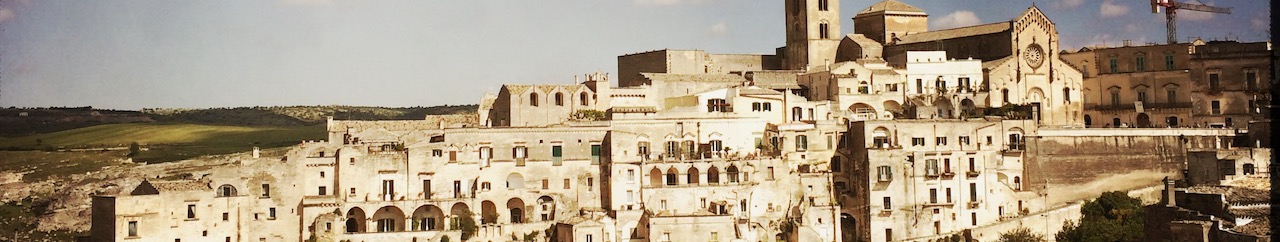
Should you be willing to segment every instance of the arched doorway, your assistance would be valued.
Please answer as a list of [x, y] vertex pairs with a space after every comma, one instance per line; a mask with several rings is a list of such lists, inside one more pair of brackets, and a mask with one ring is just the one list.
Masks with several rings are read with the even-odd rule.
[[522, 175], [518, 173], [513, 172], [508, 175], [506, 179], [506, 184], [507, 188], [512, 189], [520, 189], [524, 188], [524, 179]]
[[1139, 113], [1137, 116], [1136, 121], [1137, 127], [1144, 128], [1150, 127], [1151, 125], [1151, 121], [1149, 115], [1148, 115], [1144, 113]]
[[1244, 175], [1254, 175], [1256, 172], [1255, 168], [1256, 169], [1254, 164], [1250, 163], [1246, 163], [1242, 165], [1242, 171]]
[[404, 227], [405, 215], [402, 210], [394, 206], [387, 206], [380, 208], [374, 213], [373, 218], [376, 224], [377, 232], [393, 232], [404, 231]]
[[737, 183], [738, 181], [738, 169], [735, 165], [731, 165], [727, 168], [727, 172], [728, 180], [731, 183]]
[[840, 224], [842, 235], [843, 241], [858, 241], [857, 234], [857, 226], [856, 218], [846, 213], [840, 213]]
[[687, 180], [688, 184], [695, 185], [699, 184], [700, 182], [699, 176], [700, 176], [699, 170], [695, 167], [691, 166], [687, 171]]
[[361, 208], [357, 207], [353, 207], [347, 212], [345, 225], [347, 233], [359, 233], [366, 232], [366, 214]]
[[1166, 117], [1166, 123], [1168, 127], [1177, 127], [1178, 125], [1178, 117], [1174, 116], [1168, 116], [1170, 117]]
[[413, 214], [410, 226], [412, 231], [428, 231], [443, 230], [443, 221], [444, 215], [441, 209], [433, 205], [423, 205], [416, 209]]
[[945, 119], [952, 118], [953, 105], [949, 99], [945, 98], [939, 98], [934, 101], [932, 105], [936, 108], [936, 118], [940, 118]]
[[665, 176], [666, 183], [665, 185], [671, 186], [675, 186], [679, 184], [678, 181], [678, 172], [674, 167], [667, 169], [666, 178]]
[[892, 100], [888, 100], [883, 103], [883, 107], [889, 115], [881, 116], [886, 119], [890, 119], [898, 117], [903, 115], [904, 110], [901, 104], [897, 102]]
[[651, 171], [649, 175], [651, 181], [650, 182], [650, 186], [657, 187], [661, 186], [663, 183], [663, 175], [661, 171], [656, 167], [654, 167]]
[[1092, 124], [1091, 116], [1089, 115], [1084, 115], [1084, 123], [1085, 127], [1090, 127]]
[[519, 198], [510, 198], [507, 203], [506, 206], [509, 212], [510, 219], [509, 221], [514, 224], [522, 223], [526, 222], [525, 219], [525, 213], [524, 215], [525, 208], [523, 200]]
[[481, 215], [482, 224], [494, 224], [497, 222], [498, 214], [496, 210], [496, 205], [491, 201], [486, 200], [482, 202], [482, 211]]
[[875, 108], [865, 103], [855, 103], [849, 107], [849, 111], [854, 114], [853, 119], [856, 120], [870, 120], [875, 119], [879, 116]]
[[961, 101], [960, 107], [961, 109], [961, 114], [959, 115], [961, 118], [981, 116], [976, 113], [976, 104], [970, 99], [965, 99]]
[[[454, 204], [451, 208], [450, 213], [450, 222], [449, 226], [450, 230], [456, 230], [460, 228], [460, 224], [462, 219], [466, 218], [470, 218], [473, 216], [473, 212], [469, 208], [469, 206], [462, 202], [459, 202]], [[474, 220], [471, 221], [474, 223]]]
[[1121, 120], [1117, 117], [1112, 119], [1112, 127], [1120, 127], [1121, 125]]
[[707, 180], [708, 184], [719, 184], [720, 181], [718, 168], [714, 166], [710, 166], [712, 167], [708, 168], [707, 175]]
[[538, 202], [539, 214], [542, 221], [550, 221], [555, 219], [554, 216], [555, 208], [554, 199], [549, 196], [543, 196], [538, 198]]

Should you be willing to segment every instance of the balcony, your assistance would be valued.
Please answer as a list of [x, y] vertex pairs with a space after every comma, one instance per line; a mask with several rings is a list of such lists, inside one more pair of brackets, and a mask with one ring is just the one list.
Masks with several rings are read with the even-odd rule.
[[979, 207], [980, 202], [976, 201], [971, 201], [967, 203], [967, 208], [971, 209], [975, 209]]
[[[1136, 107], [1134, 103], [1126, 103], [1124, 104], [1091, 104], [1085, 105], [1086, 110], [1093, 110], [1105, 112], [1136, 111]], [[1192, 102], [1143, 102], [1143, 106], [1144, 110], [1186, 109], [1192, 108]]]
[[943, 177], [952, 177], [956, 174], [949, 170], [945, 171], [940, 175]]
[[1025, 150], [1025, 142], [1021, 141], [1013, 143], [1011, 143], [1007, 144], [1007, 146], [1005, 150], [1007, 152], [1020, 152], [1024, 150]]
[[966, 172], [966, 176], [971, 178], [976, 177], [979, 175], [980, 175], [980, 171], [975, 170], [971, 170]]

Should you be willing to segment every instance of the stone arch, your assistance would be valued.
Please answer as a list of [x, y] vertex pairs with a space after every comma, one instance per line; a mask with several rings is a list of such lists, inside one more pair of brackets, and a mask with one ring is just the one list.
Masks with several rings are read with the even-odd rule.
[[1043, 102], [1045, 95], [1043, 91], [1038, 87], [1032, 87], [1028, 92], [1027, 97], [1027, 101], [1031, 103], [1038, 102], [1044, 103]]
[[237, 189], [232, 185], [228, 184], [224, 184], [220, 186], [219, 186], [217, 190], [217, 197], [231, 197], [238, 196], [238, 194]]
[[946, 98], [937, 98], [932, 105], [937, 108], [937, 118], [951, 118], [952, 114], [953, 106], [950, 100]]
[[442, 210], [434, 205], [429, 204], [418, 207], [412, 214], [410, 226], [411, 230], [416, 231], [434, 231], [443, 230], [444, 215]]
[[840, 213], [840, 226], [843, 238], [847, 238], [851, 240], [857, 240], [855, 239], [851, 239], [858, 235], [857, 230], [858, 226], [856, 218], [851, 215], [847, 213]]
[[672, 167], [668, 169], [665, 175], [665, 185], [672, 186], [677, 185], [679, 184], [678, 177], [679, 172], [673, 167]]
[[738, 182], [739, 178], [738, 176], [739, 170], [736, 166], [737, 165], [730, 165], [726, 170], [726, 174], [730, 183], [734, 183]]
[[351, 207], [346, 214], [345, 229], [346, 233], [359, 233], [366, 232], [366, 214], [361, 208], [357, 207]]
[[499, 215], [496, 209], [496, 205], [492, 201], [486, 200], [481, 203], [481, 219], [482, 224], [495, 224]]
[[1141, 128], [1145, 128], [1153, 126], [1152, 125], [1151, 120], [1149, 115], [1145, 113], [1138, 113], [1136, 117], [1136, 126]]
[[555, 210], [556, 208], [554, 200], [552, 197], [544, 195], [538, 198], [537, 202], [538, 206], [538, 212], [542, 221], [550, 221], [554, 220]]
[[701, 183], [699, 178], [700, 174], [698, 169], [694, 166], [690, 166], [687, 171], [686, 175], [687, 179], [687, 183], [690, 184], [696, 185]]
[[661, 171], [656, 167], [654, 167], [650, 172], [649, 176], [650, 178], [650, 186], [657, 187], [662, 185], [663, 183], [663, 175]]
[[524, 189], [524, 179], [522, 175], [516, 172], [512, 172], [507, 176], [506, 181], [506, 187], [509, 189]]
[[376, 226], [377, 232], [393, 232], [404, 231], [405, 227], [404, 228], [405, 215], [401, 209], [395, 206], [386, 206], [376, 210], [372, 217]]
[[707, 183], [710, 184], [716, 184], [720, 183], [719, 175], [719, 171], [718, 168], [713, 165], [707, 170]]
[[507, 201], [506, 206], [508, 213], [510, 222], [515, 224], [527, 222], [525, 212], [525, 208], [524, 201], [517, 197], [513, 197]]
[[966, 98], [960, 101], [960, 105], [961, 117], [977, 115], [977, 108], [975, 102], [970, 99]]
[[882, 117], [889, 119], [896, 118], [894, 117], [902, 116], [904, 110], [902, 106], [899, 102], [892, 100], [888, 100], [883, 102], [882, 107], [887, 114]]
[[473, 212], [469, 208], [467, 204], [463, 202], [458, 202], [451, 206], [450, 213], [450, 230], [458, 229], [459, 223], [459, 219], [463, 217], [469, 217], [473, 216]]

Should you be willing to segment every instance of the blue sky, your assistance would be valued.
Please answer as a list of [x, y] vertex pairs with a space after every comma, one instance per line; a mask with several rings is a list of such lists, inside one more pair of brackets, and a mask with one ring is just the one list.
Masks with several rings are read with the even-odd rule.
[[[572, 83], [575, 75], [599, 71], [615, 73], [617, 55], [660, 49], [701, 49], [719, 53], [770, 53], [784, 42], [782, 1], [685, 0], [420, 1], [262, 0], [191, 1], [145, 0], [0, 0], [0, 107], [91, 106], [116, 109], [310, 105], [424, 106], [451, 104], [474, 104], [485, 92], [496, 92], [502, 83]], [[1164, 42], [1164, 15], [1150, 13], [1147, 0], [1064, 0], [1035, 2], [1060, 28], [1064, 50], [1102, 43], [1113, 46], [1128, 38], [1136, 43]], [[1180, 12], [1179, 35], [1183, 41], [1191, 37], [1264, 41], [1270, 20], [1268, 1], [1235, 1], [1207, 0], [1208, 4], [1234, 8], [1231, 16]], [[1008, 20], [1032, 5], [1033, 1], [979, 0], [929, 1], [901, 0], [929, 12], [931, 30]], [[878, 1], [846, 0], [842, 1], [842, 33], [852, 33], [851, 15]]]

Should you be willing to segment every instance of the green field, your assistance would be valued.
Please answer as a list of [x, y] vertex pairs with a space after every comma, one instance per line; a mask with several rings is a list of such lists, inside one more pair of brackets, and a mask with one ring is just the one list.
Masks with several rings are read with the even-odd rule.
[[136, 142], [149, 149], [134, 156], [135, 162], [155, 163], [180, 160], [205, 155], [221, 154], [250, 151], [255, 146], [266, 148], [280, 147], [297, 144], [304, 140], [317, 140], [325, 138], [325, 126], [321, 125], [283, 127], [183, 124], [130, 123], [132, 124], [107, 124], [43, 134], [12, 138], [0, 138], [0, 148], [15, 150], [99, 149], [128, 147], [131, 143]]

